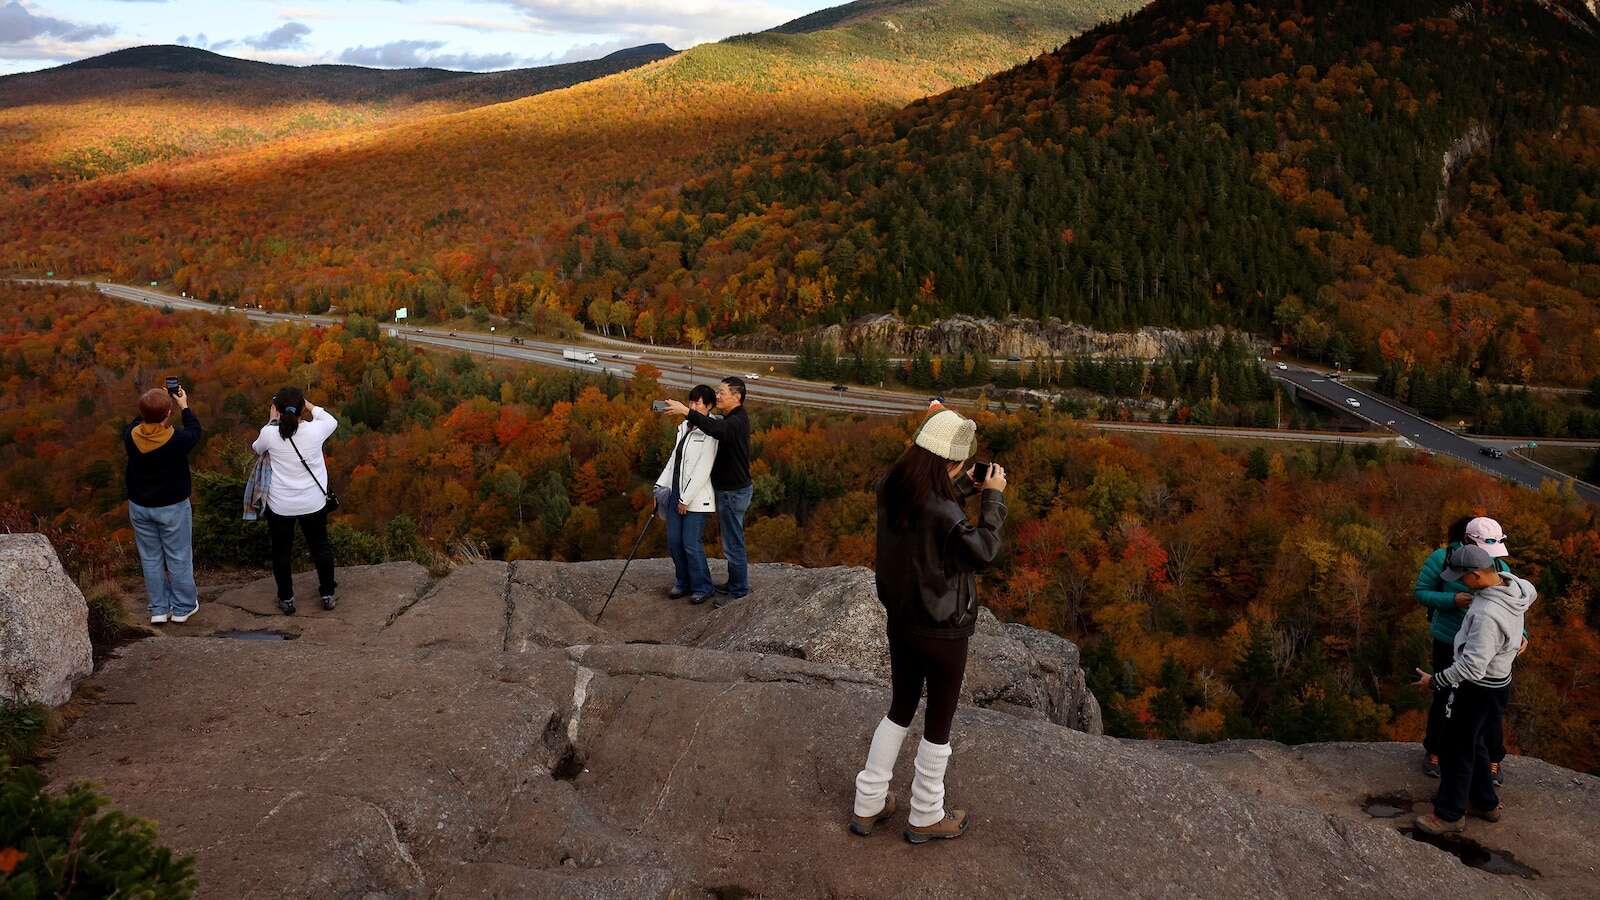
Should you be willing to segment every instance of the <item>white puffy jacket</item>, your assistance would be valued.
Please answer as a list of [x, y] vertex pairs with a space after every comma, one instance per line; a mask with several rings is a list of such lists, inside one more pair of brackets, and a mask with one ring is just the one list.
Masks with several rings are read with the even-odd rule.
[[710, 475], [717, 451], [718, 441], [685, 422], [679, 424], [674, 439], [674, 449], [656, 483], [657, 488], [670, 486], [680, 443], [683, 449], [683, 463], [680, 471], [679, 496], [692, 513], [715, 513], [715, 493], [710, 480]]

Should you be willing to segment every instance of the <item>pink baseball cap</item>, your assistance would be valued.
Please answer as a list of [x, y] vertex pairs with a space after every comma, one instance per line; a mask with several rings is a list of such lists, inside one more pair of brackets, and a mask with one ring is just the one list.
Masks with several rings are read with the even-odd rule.
[[1470, 520], [1465, 529], [1465, 535], [1468, 542], [1482, 547], [1494, 558], [1502, 558], [1509, 555], [1509, 550], [1506, 544], [1506, 537], [1501, 525], [1494, 519], [1486, 517], [1480, 517]]

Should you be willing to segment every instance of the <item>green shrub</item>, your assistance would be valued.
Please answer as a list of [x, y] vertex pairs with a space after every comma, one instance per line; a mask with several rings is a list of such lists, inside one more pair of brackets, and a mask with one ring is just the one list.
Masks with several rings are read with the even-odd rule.
[[99, 898], [112, 897], [189, 898], [197, 887], [192, 857], [178, 857], [157, 842], [155, 828], [150, 822], [105, 809], [107, 800], [85, 783], [75, 783], [57, 796], [44, 792], [44, 777], [31, 767], [14, 767], [0, 756], [0, 896], [22, 898], [44, 897]]
[[128, 613], [114, 584], [103, 583], [91, 587], [86, 596], [88, 607], [88, 631], [92, 644], [97, 648], [103, 648], [115, 643], [128, 623]]
[[55, 714], [48, 706], [36, 703], [24, 704], [2, 701], [0, 705], [0, 758], [31, 759], [50, 732], [55, 721]]

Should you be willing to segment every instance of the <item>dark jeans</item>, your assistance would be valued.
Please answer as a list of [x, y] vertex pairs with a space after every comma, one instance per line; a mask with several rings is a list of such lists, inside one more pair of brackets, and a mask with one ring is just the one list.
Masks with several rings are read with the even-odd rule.
[[748, 565], [744, 533], [744, 518], [753, 498], [753, 484], [739, 489], [728, 491], [716, 491], [715, 498], [721, 533], [721, 540], [727, 565], [727, 593], [736, 597], [749, 593]]
[[710, 514], [702, 512], [678, 513], [676, 494], [671, 508], [667, 515], [666, 525], [668, 549], [674, 564], [675, 589], [691, 591], [695, 595], [710, 596], [715, 589], [702, 542], [703, 531]]
[[1509, 695], [1509, 687], [1485, 688], [1468, 682], [1452, 691], [1438, 691], [1446, 696], [1445, 721], [1440, 748], [1440, 785], [1434, 801], [1434, 812], [1437, 817], [1448, 822], [1459, 821], [1469, 808], [1486, 811], [1495, 809], [1500, 803], [1489, 771], [1490, 751], [1486, 741], [1491, 725], [1497, 727], [1504, 713]]
[[[1441, 749], [1445, 726], [1444, 709], [1449, 691], [1435, 691], [1432, 696], [1423, 743], [1426, 752], [1442, 756]], [[1501, 718], [1497, 717], [1493, 722], [1486, 737], [1491, 762], [1501, 762], [1506, 755]], [[1454, 662], [1453, 643], [1433, 639], [1432, 644], [1432, 672], [1437, 673], [1449, 667]]]
[[334, 556], [328, 538], [326, 509], [313, 513], [295, 516], [283, 516], [272, 512], [269, 507], [267, 514], [271, 543], [272, 565], [279, 601], [286, 601], [294, 597], [291, 564], [295, 524], [299, 524], [318, 574], [319, 592], [322, 596], [333, 596], [336, 589]]
[[968, 638], [945, 639], [891, 635], [889, 639], [892, 697], [888, 718], [898, 726], [909, 727], [922, 696], [924, 683], [927, 689], [924, 737], [930, 743], [947, 745], [967, 662]]

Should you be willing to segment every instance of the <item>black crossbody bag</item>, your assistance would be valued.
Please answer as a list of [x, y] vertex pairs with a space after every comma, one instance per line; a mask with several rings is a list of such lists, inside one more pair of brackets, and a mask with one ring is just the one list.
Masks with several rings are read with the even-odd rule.
[[298, 449], [291, 436], [288, 440], [307, 472], [312, 478], [314, 483], [325, 496], [325, 512], [332, 513], [338, 511], [340, 504], [337, 495], [319, 481]]

